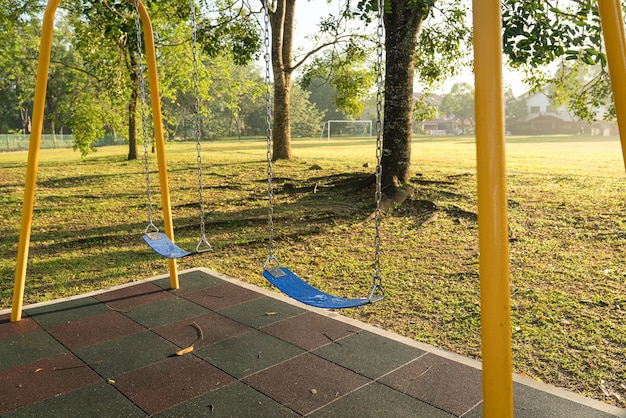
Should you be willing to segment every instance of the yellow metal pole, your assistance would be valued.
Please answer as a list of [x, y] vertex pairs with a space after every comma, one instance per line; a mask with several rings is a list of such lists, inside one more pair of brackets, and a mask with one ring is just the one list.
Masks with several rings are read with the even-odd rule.
[[499, 0], [473, 0], [474, 53], [477, 160], [479, 232], [481, 322], [483, 397], [483, 417], [513, 417], [513, 409], [509, 266], [504, 124], [504, 111], [502, 85], [502, 58], [501, 13]]
[[620, 135], [621, 145], [625, 168], [626, 170], [626, 44], [624, 32], [624, 25], [622, 8], [619, 0], [598, 0], [603, 36], [604, 38], [614, 100]]
[[49, 0], [43, 17], [42, 34], [40, 43], [38, 67], [33, 110], [32, 114], [30, 139], [25, 186], [18, 250], [11, 317], [12, 322], [21, 320], [28, 257], [32, 223], [39, 153], [41, 140], [49, 68], [54, 24], [55, 13], [61, 0]]
[[[151, 21], [148, 13], [142, 1], [138, 0], [138, 6], [144, 32], [144, 41], [146, 52], [146, 57], [154, 126], [155, 143], [157, 154], [161, 196], [163, 211], [163, 216], [166, 235], [174, 242], [174, 235], [169, 188], [163, 129], [159, 87], [158, 80], [157, 65], [153, 31]], [[170, 278], [170, 285], [172, 289], [179, 289], [179, 284], [176, 259], [168, 259]]]

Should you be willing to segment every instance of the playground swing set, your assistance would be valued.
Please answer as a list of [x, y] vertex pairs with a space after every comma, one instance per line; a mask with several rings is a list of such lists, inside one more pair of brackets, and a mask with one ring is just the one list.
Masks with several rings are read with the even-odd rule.
[[[473, 0], [476, 131], [479, 228], [483, 411], [485, 417], [513, 417], [513, 412], [508, 227], [504, 139], [504, 114], [502, 79], [501, 12], [499, 0]], [[146, 167], [146, 191], [148, 199], [148, 224], [142, 237], [155, 252], [168, 260], [171, 289], [179, 289], [176, 259], [211, 250], [205, 230], [199, 121], [199, 103], [196, 46], [196, 23], [194, 5], [191, 0], [191, 11], [194, 90], [196, 102], [195, 129], [197, 148], [199, 204], [200, 208], [200, 239], [194, 251], [183, 250], [174, 243], [174, 239], [162, 122], [154, 40], [150, 18], [141, 0], [133, 0], [137, 13], [137, 39], [140, 55], [142, 50], [140, 25], [143, 29], [149, 82], [165, 234], [153, 224], [149, 173], [145, 82], [141, 71], [142, 134], [144, 138], [144, 159]], [[382, 91], [382, 20], [383, 2], [378, 2], [377, 136], [376, 201], [374, 281], [369, 297], [352, 299], [332, 296], [309, 285], [287, 268], [281, 266], [274, 254], [271, 112], [269, 62], [269, 8], [264, 1], [267, 102], [267, 167], [268, 187], [269, 255], [264, 265], [263, 276], [280, 290], [297, 300], [316, 307], [343, 308], [357, 306], [381, 300], [384, 296], [380, 271], [380, 222], [382, 134], [381, 123]], [[12, 322], [21, 320], [35, 194], [35, 190], [55, 14], [61, 0], [49, 0], [44, 14], [30, 139], [11, 317]], [[626, 44], [622, 8], [619, 0], [598, 0], [618, 123], [623, 128], [626, 124]], [[626, 167], [626, 129], [620, 129], [620, 137]]]

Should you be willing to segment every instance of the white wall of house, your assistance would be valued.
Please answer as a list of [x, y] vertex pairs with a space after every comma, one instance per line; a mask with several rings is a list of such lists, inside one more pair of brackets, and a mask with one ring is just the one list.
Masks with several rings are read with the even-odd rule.
[[560, 107], [556, 108], [551, 104], [549, 98], [542, 92], [531, 93], [526, 95], [525, 100], [528, 112], [527, 120], [533, 119], [540, 115], [550, 115], [555, 116], [565, 121], [573, 121], [573, 119], [567, 110], [565, 106], [561, 105]]

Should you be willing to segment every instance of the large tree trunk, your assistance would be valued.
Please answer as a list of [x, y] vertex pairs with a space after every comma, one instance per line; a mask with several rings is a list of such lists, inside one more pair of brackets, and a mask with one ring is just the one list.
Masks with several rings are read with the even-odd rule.
[[271, 46], [271, 57], [274, 80], [274, 93], [273, 104], [274, 108], [273, 135], [273, 160], [292, 158], [291, 149], [290, 110], [290, 95], [293, 53], [293, 39], [295, 16], [295, 0], [277, 0], [276, 9], [270, 11], [270, 21], [272, 33]]
[[128, 125], [129, 129], [128, 133], [129, 143], [129, 147], [128, 160], [136, 160], [138, 156], [137, 155], [137, 143], [136, 114], [138, 99], [138, 93], [137, 88], [133, 88], [129, 101], [128, 106]]
[[391, 194], [397, 189], [399, 185], [409, 180], [414, 99], [413, 95], [414, 73], [414, 61], [416, 50], [418, 33], [426, 13], [414, 5], [410, 6], [406, 0], [391, 0], [391, 13], [385, 14], [386, 69], [385, 80], [384, 123], [383, 127], [384, 149], [382, 158], [383, 172], [383, 185]]

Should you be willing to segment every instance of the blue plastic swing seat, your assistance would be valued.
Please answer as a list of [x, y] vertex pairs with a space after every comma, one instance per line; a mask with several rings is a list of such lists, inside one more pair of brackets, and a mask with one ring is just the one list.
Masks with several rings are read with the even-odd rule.
[[153, 251], [162, 256], [171, 259], [176, 259], [181, 258], [195, 254], [195, 252], [189, 252], [182, 249], [175, 244], [162, 232], [152, 232], [148, 233], [144, 233], [142, 237], [147, 244], [151, 247]]
[[263, 276], [278, 289], [290, 297], [307, 305], [321, 308], [334, 309], [351, 308], [365, 305], [371, 302], [369, 298], [346, 298], [334, 296], [324, 292], [310, 285], [302, 280], [295, 273], [284, 267], [276, 266], [267, 269], [263, 272]]

